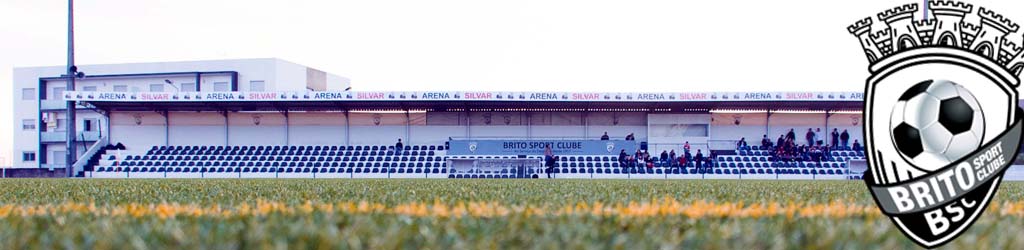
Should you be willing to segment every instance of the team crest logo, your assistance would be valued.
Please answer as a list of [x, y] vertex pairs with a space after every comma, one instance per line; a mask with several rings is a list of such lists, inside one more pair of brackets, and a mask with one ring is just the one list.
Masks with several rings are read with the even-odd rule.
[[609, 152], [609, 153], [614, 151], [615, 147], [615, 143], [611, 142], [607, 142], [606, 145], [606, 151]]
[[469, 151], [475, 153], [476, 150], [478, 146], [478, 143], [476, 142], [470, 142], [469, 141], [468, 146]]
[[[905, 5], [879, 13], [877, 24], [869, 17], [849, 26], [848, 31], [858, 38], [870, 63], [866, 89], [864, 127], [866, 152], [869, 168], [864, 179], [878, 206], [908, 237], [921, 246], [931, 248], [950, 242], [975, 222], [991, 201], [1006, 169], [1014, 160], [1021, 141], [1021, 111], [1017, 106], [1019, 78], [1024, 65], [1022, 49], [1010, 40], [1021, 40], [1010, 36], [1020, 28], [1014, 23], [986, 8], [974, 12], [974, 6], [960, 2], [929, 1], [923, 12], [917, 4]], [[977, 24], [967, 22], [979, 19]]]

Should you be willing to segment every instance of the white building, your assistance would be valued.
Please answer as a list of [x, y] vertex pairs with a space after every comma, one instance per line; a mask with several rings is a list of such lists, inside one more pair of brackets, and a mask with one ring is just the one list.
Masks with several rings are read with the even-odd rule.
[[[123, 92], [222, 92], [245, 91], [253, 92], [272, 91], [343, 91], [350, 87], [349, 79], [309, 67], [274, 58], [250, 59], [91, 65], [78, 65], [79, 71], [85, 72], [86, 77], [76, 80], [76, 91]], [[66, 128], [64, 92], [66, 87], [65, 79], [61, 77], [66, 71], [65, 66], [14, 68], [13, 83], [13, 150], [11, 164], [14, 168], [30, 168], [60, 166], [65, 164], [66, 140]], [[84, 106], [77, 111], [76, 127], [80, 146], [76, 151], [81, 155], [94, 142], [110, 131], [109, 118]]]

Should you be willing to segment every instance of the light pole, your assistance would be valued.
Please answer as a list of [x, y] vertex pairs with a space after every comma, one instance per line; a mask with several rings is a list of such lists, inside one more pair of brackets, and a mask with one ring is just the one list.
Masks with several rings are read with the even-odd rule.
[[[66, 135], [66, 159], [65, 161], [66, 177], [74, 177], [73, 166], [77, 159], [77, 149], [75, 145], [76, 133], [76, 123], [75, 102], [68, 100], [66, 103], [67, 126]], [[68, 0], [68, 27], [67, 59], [66, 90], [71, 91], [75, 91], [75, 79], [77, 68], [74, 63], [74, 45], [73, 22], [73, 0]]]
[[175, 85], [174, 84], [171, 80], [167, 79], [165, 79], [164, 82], [172, 87], [174, 87], [176, 91], [175, 93], [179, 93], [180, 92], [180, 88]]

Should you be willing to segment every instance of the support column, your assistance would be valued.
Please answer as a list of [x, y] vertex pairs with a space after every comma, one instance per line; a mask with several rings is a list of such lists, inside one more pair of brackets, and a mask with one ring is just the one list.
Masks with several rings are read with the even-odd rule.
[[224, 141], [225, 139], [225, 147], [230, 146], [230, 142], [229, 139], [230, 135], [229, 122], [228, 111], [225, 110], [221, 112], [221, 113], [224, 118], [225, 123], [224, 121], [225, 127], [224, 125], [225, 136]]
[[345, 145], [347, 146], [351, 145], [350, 142], [350, 125], [349, 110], [345, 109], [343, 115], [344, 113], [345, 121]]
[[582, 113], [582, 117], [583, 121], [582, 121], [584, 132], [584, 136], [585, 138], [589, 138], [589, 126], [588, 117], [589, 113], [587, 111], [583, 111]]
[[168, 111], [164, 111], [160, 113], [163, 115], [165, 119], [165, 146], [170, 146], [169, 141], [169, 134], [170, 130], [169, 129], [170, 125], [169, 120], [169, 113]]
[[470, 114], [467, 107], [464, 112], [465, 116], [465, 138], [469, 139], [470, 137], [471, 139], [471, 132], [470, 123], [471, 119], [470, 118]]
[[405, 110], [406, 122], [405, 126], [406, 130], [405, 136], [406, 144], [407, 145], [412, 145], [413, 143], [411, 139], [411, 119], [410, 114], [408, 109]]
[[526, 118], [527, 134], [527, 139], [532, 139], [532, 117], [529, 112], [523, 112]]
[[835, 145], [835, 142], [830, 141], [831, 139], [831, 133], [829, 129], [829, 120], [830, 118], [833, 114], [831, 110], [826, 110], [825, 113], [825, 127], [824, 132], [823, 130], [824, 135], [820, 135], [818, 136], [822, 136], [823, 140], [826, 145], [833, 146]]
[[290, 118], [289, 113], [286, 109], [281, 113], [284, 115], [285, 121], [285, 145], [288, 146], [290, 145]]

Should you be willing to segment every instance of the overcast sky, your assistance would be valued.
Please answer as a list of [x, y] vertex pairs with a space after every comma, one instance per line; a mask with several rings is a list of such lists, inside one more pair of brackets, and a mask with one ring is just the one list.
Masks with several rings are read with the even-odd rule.
[[[76, 60], [80, 64], [175, 61], [209, 59], [276, 57], [351, 78], [354, 90], [654, 91], [862, 91], [868, 65], [855, 38], [846, 31], [847, 24], [897, 5], [922, 1], [830, 1], [810, 0], [788, 1], [525, 0], [507, 1], [463, 0], [284, 1], [234, 0], [107, 0], [76, 3]], [[10, 86], [12, 67], [60, 65], [66, 64], [66, 1], [46, 0], [0, 0], [0, 82], [7, 86], [0, 96], [0, 157], [5, 158], [0, 165], [10, 161], [12, 95]], [[1024, 22], [1024, 1], [970, 1]]]

